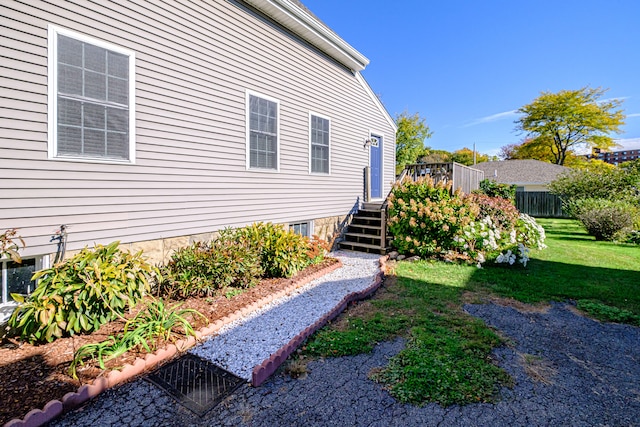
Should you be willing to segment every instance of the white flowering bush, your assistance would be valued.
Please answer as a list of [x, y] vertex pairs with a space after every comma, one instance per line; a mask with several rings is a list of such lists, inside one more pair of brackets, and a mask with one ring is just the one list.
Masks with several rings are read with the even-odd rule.
[[529, 261], [529, 257], [530, 249], [526, 247], [521, 243], [518, 243], [517, 248], [513, 250], [509, 248], [506, 252], [502, 252], [495, 258], [495, 263], [500, 264], [505, 264], [514, 265], [517, 261], [525, 267]]
[[534, 218], [526, 214], [521, 213], [516, 223], [515, 230], [515, 243], [520, 243], [529, 248], [543, 249], [547, 247], [544, 243], [546, 236], [544, 228], [537, 223]]
[[485, 216], [479, 220], [473, 221], [463, 228], [462, 233], [454, 237], [454, 241], [458, 243], [461, 253], [466, 256], [481, 263], [485, 261], [485, 253], [489, 252], [493, 252], [499, 249], [503, 238], [499, 229], [495, 221], [489, 216]]

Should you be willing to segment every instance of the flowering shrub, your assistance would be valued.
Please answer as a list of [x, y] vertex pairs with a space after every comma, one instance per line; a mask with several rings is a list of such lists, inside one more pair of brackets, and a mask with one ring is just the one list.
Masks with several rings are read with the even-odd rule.
[[479, 205], [479, 215], [481, 218], [490, 217], [500, 231], [507, 232], [513, 229], [520, 213], [510, 200], [500, 197], [493, 197], [485, 194], [475, 193], [468, 196], [471, 201]]
[[460, 242], [455, 239], [476, 217], [478, 213], [478, 206], [468, 202], [458, 190], [452, 194], [450, 190], [451, 184], [445, 184], [441, 182], [435, 184], [429, 176], [413, 181], [407, 179], [395, 184], [389, 197], [389, 229], [394, 237], [393, 246], [401, 253], [418, 255], [422, 257], [443, 256], [460, 247]]
[[462, 258], [476, 261], [480, 264], [485, 262], [485, 254], [498, 250], [503, 236], [498, 227], [496, 222], [492, 220], [490, 216], [486, 216], [477, 221], [472, 221], [463, 229], [462, 233], [453, 239], [459, 244], [459, 250], [462, 254]]
[[529, 248], [543, 249], [547, 247], [544, 243], [546, 236], [544, 228], [537, 223], [534, 218], [526, 214], [521, 213], [516, 223], [516, 227], [512, 233], [512, 240], [516, 241], [512, 243], [520, 243]]
[[495, 260], [499, 263], [513, 264], [517, 261], [526, 266], [529, 259], [529, 248], [544, 249], [545, 231], [531, 216], [520, 214], [507, 199], [479, 194], [464, 196], [459, 192], [450, 193], [450, 186], [442, 183], [435, 184], [429, 177], [414, 182], [408, 179], [394, 185], [389, 200], [389, 229], [394, 237], [393, 246], [402, 254], [439, 258], [450, 261], [461, 260], [480, 265], [488, 260]]
[[512, 265], [517, 261], [526, 267], [529, 257], [530, 250], [521, 243], [518, 243], [517, 248], [513, 250], [509, 248], [506, 252], [502, 252], [496, 257], [495, 262], [498, 264], [504, 263]]

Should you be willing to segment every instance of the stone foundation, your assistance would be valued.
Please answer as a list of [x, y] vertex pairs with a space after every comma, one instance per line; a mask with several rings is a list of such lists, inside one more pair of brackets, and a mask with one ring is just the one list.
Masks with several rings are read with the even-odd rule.
[[[153, 265], [164, 264], [169, 261], [172, 254], [176, 250], [187, 246], [195, 242], [206, 242], [210, 241], [217, 236], [218, 232], [211, 232], [192, 235], [159, 239], [154, 240], [125, 243], [120, 245], [121, 248], [135, 254], [142, 249], [145, 258]], [[308, 222], [313, 222], [313, 234], [329, 243], [331, 249], [335, 249], [336, 243], [351, 219], [351, 215], [336, 216], [316, 219]], [[66, 251], [65, 258], [69, 258], [78, 253], [79, 250]], [[51, 254], [51, 260], [55, 259], [55, 254]]]
[[325, 240], [329, 243], [331, 250], [336, 249], [338, 239], [342, 234], [350, 222], [352, 215], [343, 215], [339, 216], [323, 218], [314, 220], [314, 234], [318, 236], [321, 239]]

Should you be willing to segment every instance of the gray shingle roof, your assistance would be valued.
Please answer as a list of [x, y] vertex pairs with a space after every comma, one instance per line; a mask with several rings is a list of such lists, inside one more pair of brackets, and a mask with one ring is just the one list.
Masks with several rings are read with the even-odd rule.
[[471, 167], [481, 170], [485, 172], [485, 178], [494, 180], [499, 183], [516, 184], [547, 184], [555, 179], [560, 174], [569, 170], [568, 168], [560, 165], [552, 164], [536, 160], [505, 160], [507, 161], [484, 162]]

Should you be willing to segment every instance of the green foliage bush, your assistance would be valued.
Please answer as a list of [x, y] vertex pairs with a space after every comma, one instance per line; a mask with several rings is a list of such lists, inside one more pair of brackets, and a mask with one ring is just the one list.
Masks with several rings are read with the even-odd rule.
[[311, 245], [310, 239], [285, 229], [283, 225], [259, 222], [238, 230], [239, 235], [250, 245], [260, 249], [260, 264], [266, 275], [270, 277], [291, 277], [311, 263], [310, 253]]
[[580, 199], [572, 201], [572, 208], [578, 220], [580, 220], [587, 230], [587, 232], [598, 240], [612, 241], [618, 238], [624, 238], [625, 234], [631, 231], [635, 220], [638, 216], [638, 208], [628, 202], [619, 200], [615, 201], [603, 199]]
[[441, 182], [435, 184], [429, 176], [414, 181], [407, 179], [395, 184], [389, 197], [389, 229], [394, 237], [393, 245], [401, 253], [418, 255], [422, 257], [439, 256], [444, 256], [461, 245], [455, 238], [462, 232], [463, 228], [471, 223], [477, 216], [479, 209], [477, 205], [467, 201], [459, 191], [451, 193], [451, 184], [445, 184]]
[[490, 197], [499, 197], [510, 201], [511, 203], [515, 203], [516, 189], [518, 187], [514, 184], [507, 184], [497, 183], [496, 181], [488, 179], [483, 179], [479, 184], [479, 190], [473, 192], [479, 194], [484, 194]]
[[159, 294], [174, 298], [186, 298], [192, 296], [213, 296], [218, 290], [228, 287], [244, 289], [254, 286], [263, 274], [263, 270], [260, 263], [260, 253], [259, 248], [244, 239], [236, 230], [226, 229], [221, 232], [219, 236], [210, 243], [196, 242], [173, 253], [167, 266], [162, 268], [163, 277], [158, 290]]
[[35, 273], [32, 280], [38, 280], [38, 285], [32, 294], [26, 297], [12, 293], [13, 298], [20, 303], [9, 319], [9, 325], [23, 340], [31, 342], [51, 341], [64, 335], [95, 331], [103, 324], [121, 316], [128, 309], [136, 305], [149, 290], [151, 280], [155, 273], [155, 269], [143, 259], [141, 252], [134, 254], [120, 250], [117, 241], [105, 246], [99, 245], [92, 249], [85, 248], [74, 256], [49, 268]]
[[639, 205], [638, 189], [640, 188], [640, 173], [631, 167], [627, 168], [621, 168], [604, 169], [597, 171], [575, 169], [561, 175], [549, 184], [551, 192], [560, 196], [566, 205], [566, 212], [572, 215], [575, 213], [571, 204], [572, 200], [590, 199], [623, 200]]
[[285, 229], [282, 225], [275, 225], [271, 223], [257, 223], [250, 226], [238, 229], [225, 229], [210, 243], [197, 242], [174, 253], [169, 263], [162, 269], [163, 279], [158, 287], [158, 294], [174, 298], [186, 298], [190, 296], [211, 296], [223, 289], [227, 289], [226, 294], [232, 293], [229, 289], [244, 289], [254, 286], [263, 276], [276, 277], [290, 277], [310, 264], [321, 262], [327, 249], [326, 242], [316, 238], [312, 240]]

